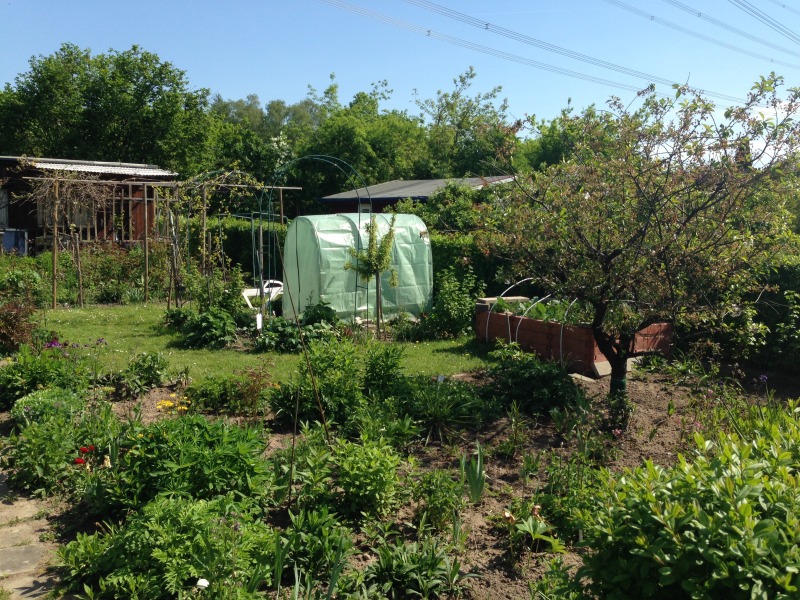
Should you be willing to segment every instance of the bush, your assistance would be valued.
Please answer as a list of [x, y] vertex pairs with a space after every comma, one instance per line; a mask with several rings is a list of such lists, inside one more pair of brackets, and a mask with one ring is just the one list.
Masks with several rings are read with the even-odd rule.
[[16, 400], [38, 389], [49, 387], [57, 387], [78, 392], [84, 391], [89, 387], [90, 371], [86, 360], [78, 354], [76, 349], [52, 340], [39, 354], [27, 346], [22, 346], [12, 362], [0, 369], [0, 410], [9, 410]]
[[696, 434], [697, 449], [690, 462], [682, 458], [677, 466], [667, 470], [650, 463], [621, 475], [604, 471], [595, 493], [596, 505], [578, 514], [586, 545], [591, 548], [580, 574], [587, 590], [603, 598], [669, 598], [689, 596], [695, 598], [724, 597], [734, 599], [797, 597], [800, 576], [794, 567], [800, 559], [796, 536], [800, 526], [800, 504], [795, 473], [800, 453], [800, 410], [792, 403], [790, 413], [773, 414], [749, 440], [722, 434], [715, 443]]
[[31, 343], [36, 325], [32, 319], [35, 309], [33, 305], [23, 301], [15, 300], [0, 303], [0, 355], [5, 355], [17, 352], [22, 345]]
[[191, 400], [193, 409], [197, 411], [216, 414], [257, 414], [263, 411], [268, 401], [268, 392], [276, 386], [267, 381], [267, 376], [262, 377], [260, 373], [250, 372], [250, 373], [225, 376], [209, 377], [196, 384], [191, 385], [186, 391], [186, 396]]
[[385, 515], [395, 503], [399, 484], [397, 470], [401, 460], [392, 447], [385, 442], [366, 440], [359, 444], [340, 439], [332, 453], [337, 476], [336, 480], [343, 493], [341, 504], [349, 514], [356, 516], [377, 517]]
[[20, 427], [33, 423], [49, 419], [57, 415], [61, 415], [69, 419], [84, 407], [84, 402], [81, 397], [72, 391], [56, 388], [47, 388], [30, 393], [17, 400], [11, 410], [11, 416]]
[[130, 359], [128, 365], [119, 375], [119, 381], [125, 396], [138, 397], [153, 388], [161, 385], [168, 378], [168, 362], [162, 353], [143, 352], [136, 355]]
[[181, 495], [207, 499], [222, 494], [231, 493], [237, 498], [247, 497], [258, 498], [269, 494], [270, 470], [261, 457], [266, 444], [260, 433], [254, 429], [236, 427], [221, 421], [210, 421], [200, 415], [186, 415], [157, 422], [135, 432], [120, 441], [118, 457], [111, 457], [111, 468], [95, 473], [87, 488], [87, 498], [94, 514], [105, 514], [125, 508], [138, 509], [159, 495]]
[[509, 407], [515, 400], [520, 411], [529, 415], [547, 414], [553, 408], [575, 408], [583, 398], [583, 392], [568, 374], [566, 370], [555, 362], [541, 360], [531, 353], [522, 351], [516, 343], [505, 343], [501, 341], [496, 349], [489, 356], [497, 362], [487, 370], [491, 383], [485, 389], [486, 396], [498, 400], [503, 407]]
[[308, 345], [313, 341], [336, 339], [337, 333], [333, 326], [327, 321], [316, 322], [312, 324], [298, 326], [295, 322], [281, 317], [273, 317], [268, 320], [254, 341], [254, 350], [258, 352], [274, 351], [292, 353], [302, 351], [303, 341]]
[[365, 573], [365, 583], [369, 586], [376, 586], [380, 594], [392, 600], [412, 597], [435, 598], [452, 595], [456, 597], [461, 596], [464, 576], [459, 571], [457, 559], [449, 557], [444, 549], [435, 538], [428, 538], [423, 541], [412, 543], [387, 543], [377, 548], [377, 561], [367, 566]]
[[317, 394], [327, 420], [345, 426], [366, 402], [361, 390], [361, 363], [354, 343], [349, 340], [333, 340], [326, 342], [315, 342], [309, 346], [309, 359], [315, 380], [313, 384], [307, 369], [303, 368], [293, 381], [274, 390], [270, 399], [270, 404], [279, 422], [290, 425], [294, 419], [297, 399], [299, 398], [299, 421], [322, 421], [317, 400]]
[[222, 348], [236, 341], [236, 324], [233, 317], [226, 311], [220, 308], [213, 307], [204, 312], [196, 313], [189, 313], [181, 330], [182, 339], [181, 344], [187, 348]]
[[421, 504], [417, 511], [418, 521], [425, 517], [425, 522], [440, 531], [453, 522], [454, 516], [459, 515], [465, 504], [463, 495], [464, 489], [463, 484], [446, 471], [435, 469], [424, 474], [414, 487], [413, 498]]
[[144, 507], [140, 514], [135, 514], [121, 527], [110, 526], [107, 533], [78, 534], [76, 539], [58, 551], [66, 569], [64, 580], [71, 590], [89, 594], [93, 598], [137, 598], [144, 600], [188, 596], [199, 578], [209, 580], [209, 586], [203, 594], [214, 598], [258, 598], [257, 592], [272, 583], [272, 568], [278, 535], [260, 518], [260, 513], [253, 504], [226, 494], [208, 501], [176, 496], [158, 499]]
[[44, 496], [59, 492], [72, 496], [81, 496], [85, 477], [90, 474], [89, 468], [100, 467], [103, 463], [102, 455], [112, 453], [111, 448], [117, 446], [117, 441], [126, 427], [117, 418], [109, 402], [102, 402], [88, 406], [81, 411], [70, 415], [63, 411], [49, 412], [36, 421], [32, 421], [10, 437], [2, 455], [2, 466], [9, 474], [9, 484], [28, 493]]

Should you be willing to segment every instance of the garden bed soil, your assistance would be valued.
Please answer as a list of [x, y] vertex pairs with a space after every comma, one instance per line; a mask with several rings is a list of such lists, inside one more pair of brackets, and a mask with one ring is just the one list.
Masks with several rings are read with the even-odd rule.
[[[544, 462], [553, 453], [566, 455], [573, 450], [563, 439], [548, 420], [528, 421], [524, 447], [513, 457], [501, 457], [495, 451], [510, 435], [511, 425], [508, 419], [500, 419], [488, 429], [464, 437], [460, 444], [416, 446], [410, 451], [421, 469], [457, 468], [460, 454], [473, 451], [477, 440], [486, 448], [487, 490], [480, 505], [468, 506], [463, 513], [463, 528], [470, 533], [465, 547], [459, 557], [463, 571], [476, 573], [480, 577], [470, 580], [467, 597], [478, 599], [518, 600], [530, 598], [529, 583], [539, 578], [556, 555], [544, 553], [528, 553], [515, 562], [510, 559], [506, 534], [497, 525], [502, 523], [503, 514], [514, 498], [530, 498], [541, 482], [523, 480], [520, 475], [521, 453], [540, 453]], [[699, 426], [695, 418], [690, 386], [677, 384], [673, 378], [659, 374], [634, 372], [629, 381], [629, 393], [635, 407], [628, 430], [613, 438], [608, 454], [610, 468], [619, 469], [638, 466], [647, 458], [664, 467], [675, 463], [678, 454], [688, 449], [692, 434]], [[158, 402], [181, 392], [173, 387], [156, 388], [139, 400], [116, 403], [117, 410], [123, 415], [137, 409], [146, 423], [167, 417], [157, 407]], [[608, 389], [608, 381], [579, 378], [580, 383], [599, 408]], [[800, 388], [797, 379], [784, 376], [776, 379], [776, 397], [797, 397]], [[274, 432], [270, 437], [270, 450], [291, 444], [291, 434]], [[560, 556], [567, 567], [577, 567], [581, 561], [580, 554], [574, 551]], [[413, 507], [406, 506], [396, 517], [399, 524], [411, 523]], [[371, 559], [367, 553], [354, 557], [355, 564], [367, 564]], [[463, 379], [480, 379], [480, 375], [466, 374]], [[8, 431], [8, 414], [0, 415], [5, 424]], [[42, 573], [43, 580], [52, 576], [48, 573]], [[51, 521], [58, 519], [58, 515], [51, 515]]]

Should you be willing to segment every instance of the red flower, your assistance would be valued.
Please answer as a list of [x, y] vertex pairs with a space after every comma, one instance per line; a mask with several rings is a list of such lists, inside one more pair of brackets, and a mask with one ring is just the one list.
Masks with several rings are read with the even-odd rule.
[[86, 462], [83, 458], [79, 457], [77, 457], [74, 459], [74, 463], [79, 465], [81, 464], [85, 464]]
[[90, 445], [89, 447], [88, 445], [88, 450], [91, 452], [95, 450], [95, 446], [94, 445]]
[[86, 454], [90, 452], [90, 448], [86, 447], [82, 447], [78, 450], [83, 454]]

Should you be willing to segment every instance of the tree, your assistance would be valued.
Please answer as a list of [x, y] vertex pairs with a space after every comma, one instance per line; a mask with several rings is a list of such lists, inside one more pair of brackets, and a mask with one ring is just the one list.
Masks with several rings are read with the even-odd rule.
[[778, 94], [782, 80], [773, 74], [756, 83], [743, 106], [720, 111], [696, 92], [679, 86], [674, 99], [660, 99], [649, 91], [641, 94], [641, 106], [634, 110], [612, 98], [609, 113], [590, 109], [570, 118], [569, 129], [576, 136], [570, 157], [533, 176], [529, 192], [494, 208], [482, 237], [483, 249], [505, 257], [511, 273], [534, 276], [540, 284], [563, 298], [577, 298], [591, 307], [593, 336], [612, 369], [611, 392], [616, 394], [625, 392], [627, 359], [638, 355], [632, 346], [636, 332], [657, 321], [696, 322], [716, 319], [737, 309], [790, 242], [787, 232], [786, 193], [795, 174], [800, 124], [794, 121], [800, 107], [800, 90], [790, 89], [783, 100]]
[[381, 278], [383, 273], [389, 273], [389, 287], [397, 287], [397, 273], [392, 264], [392, 252], [394, 240], [394, 228], [396, 215], [392, 215], [389, 229], [380, 238], [375, 216], [373, 215], [367, 228], [369, 236], [367, 248], [358, 249], [351, 248], [350, 253], [355, 262], [347, 262], [344, 268], [355, 270], [362, 282], [367, 283], [374, 277], [376, 289], [376, 328], [379, 337], [383, 320]]
[[51, 56], [31, 58], [29, 71], [16, 77], [14, 86], [7, 84], [0, 96], [0, 153], [16, 155], [20, 154], [91, 160], [110, 160], [158, 164], [186, 175], [200, 170], [208, 129], [208, 90], [190, 90], [183, 71], [136, 46], [124, 52], [113, 51], [95, 56], [70, 44], [65, 44]]
[[471, 67], [453, 81], [455, 88], [450, 92], [437, 91], [436, 98], [417, 102], [428, 128], [428, 142], [431, 159], [426, 177], [442, 178], [489, 174], [498, 170], [497, 162], [499, 156], [504, 165], [517, 142], [512, 128], [505, 123], [507, 106], [506, 100], [496, 105], [502, 87], [496, 87], [486, 93], [478, 93], [471, 97], [468, 93], [477, 72]]

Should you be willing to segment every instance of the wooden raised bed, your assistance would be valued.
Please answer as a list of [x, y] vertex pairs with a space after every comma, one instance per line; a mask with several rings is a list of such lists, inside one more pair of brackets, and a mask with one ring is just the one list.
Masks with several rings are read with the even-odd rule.
[[[518, 343], [521, 348], [532, 352], [545, 359], [561, 361], [569, 371], [587, 375], [600, 376], [611, 373], [607, 360], [598, 347], [594, 339], [592, 329], [588, 326], [570, 325], [518, 316], [511, 313], [489, 313], [487, 303], [479, 303], [476, 307], [476, 319], [475, 328], [477, 340], [486, 342], [501, 339]], [[656, 323], [635, 334], [634, 350], [638, 352], [651, 351], [658, 351], [666, 356], [670, 353], [673, 327], [668, 323]]]

